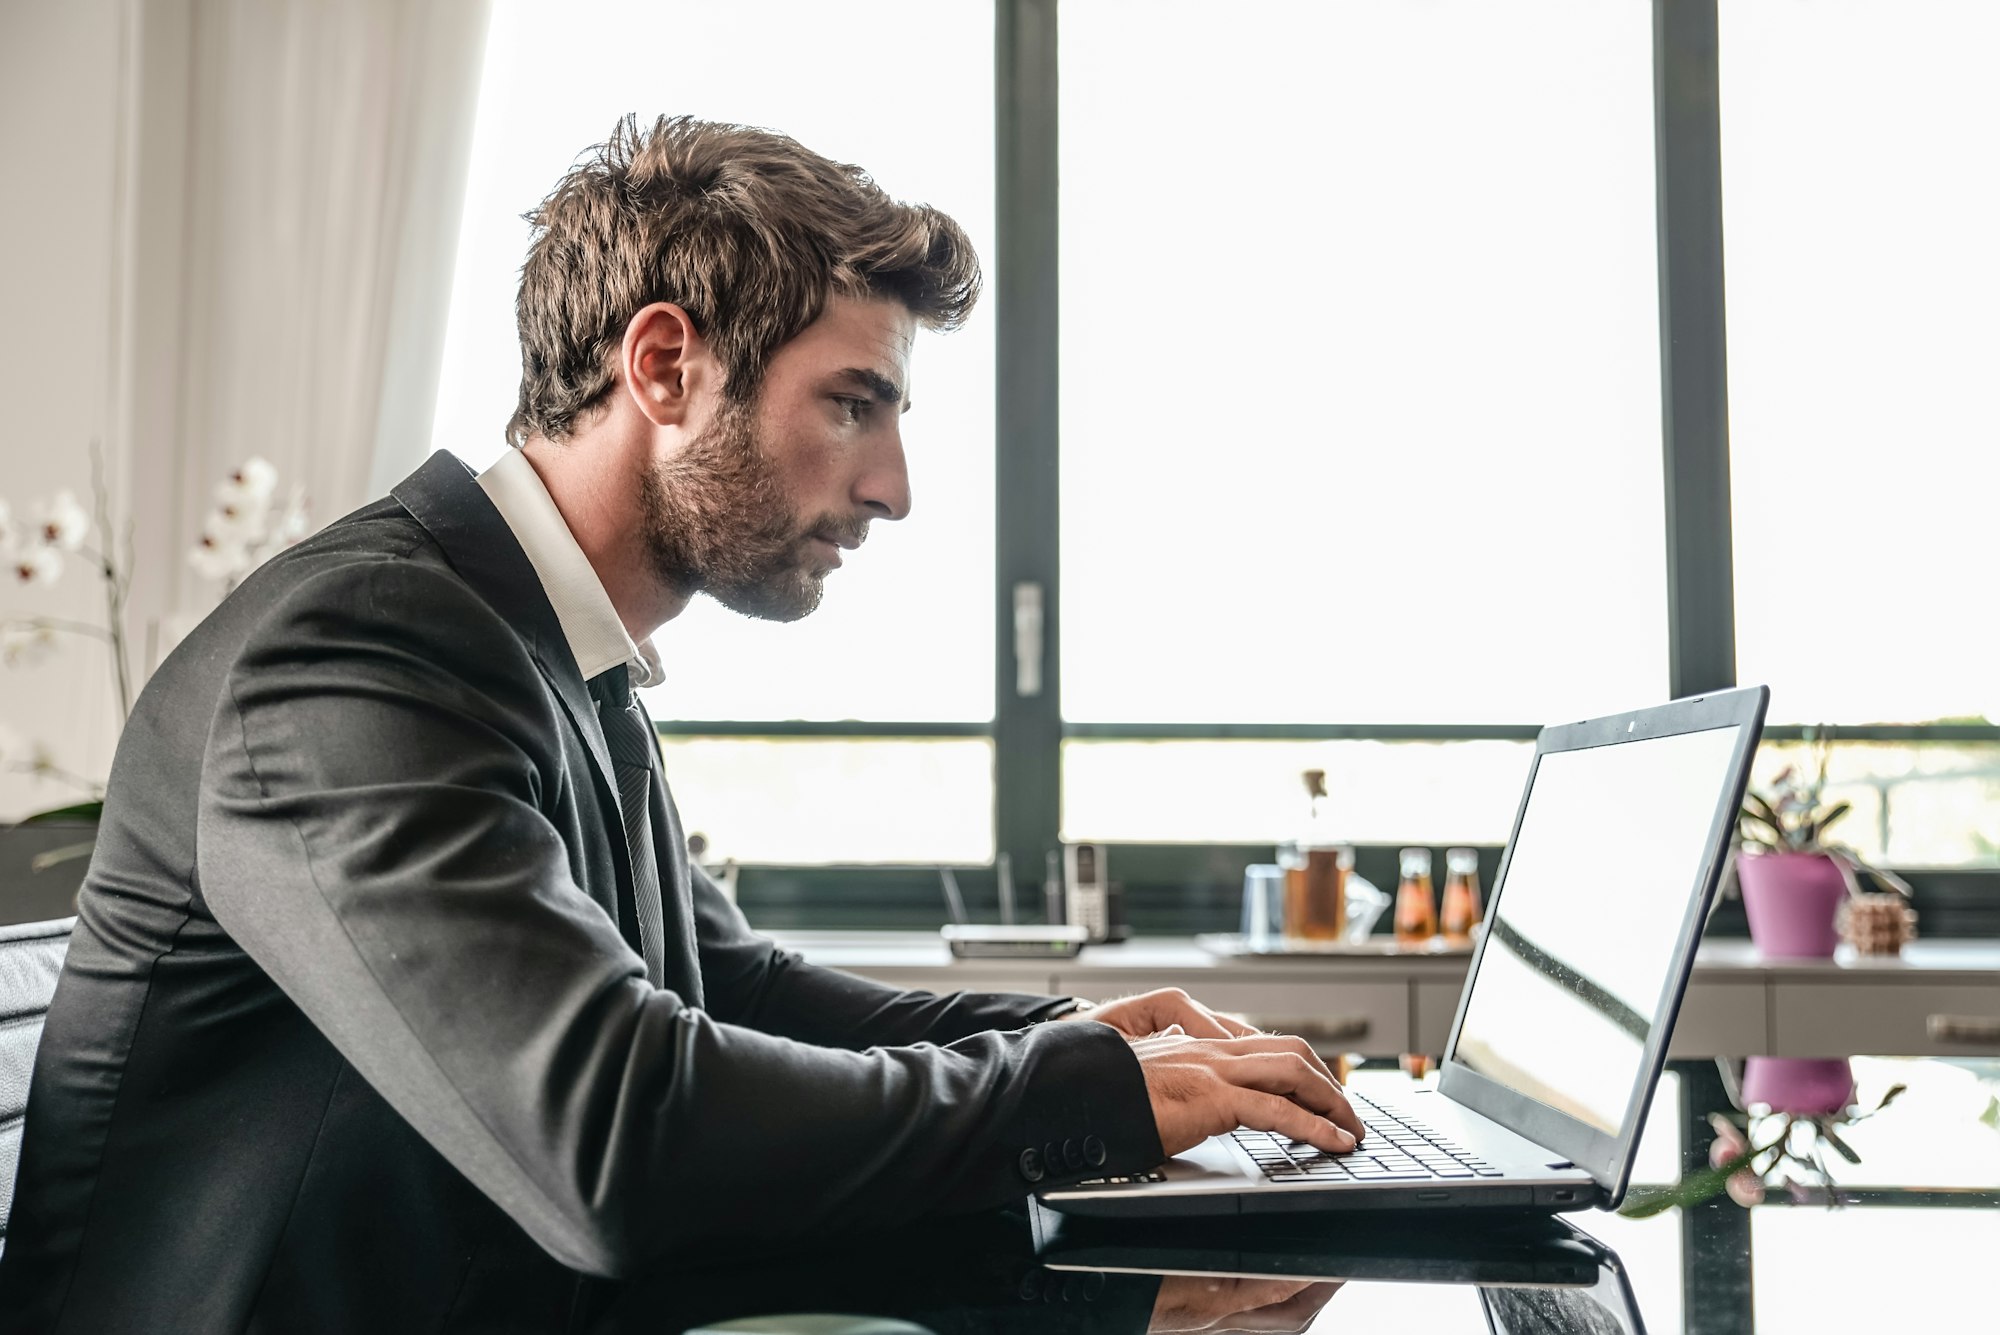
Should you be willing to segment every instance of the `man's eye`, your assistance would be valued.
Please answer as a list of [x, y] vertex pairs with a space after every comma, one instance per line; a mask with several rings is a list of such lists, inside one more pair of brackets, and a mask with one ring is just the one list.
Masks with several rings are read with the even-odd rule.
[[871, 402], [867, 399], [845, 396], [835, 396], [835, 400], [841, 407], [848, 423], [859, 423], [866, 414]]

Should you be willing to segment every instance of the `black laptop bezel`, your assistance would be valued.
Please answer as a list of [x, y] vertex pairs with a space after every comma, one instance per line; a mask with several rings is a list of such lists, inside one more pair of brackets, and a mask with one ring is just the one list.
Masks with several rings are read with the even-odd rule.
[[1703, 929], [1723, 870], [1768, 705], [1768, 687], [1756, 686], [1693, 697], [1642, 710], [1545, 728], [1540, 734], [1533, 763], [1487, 909], [1487, 921], [1495, 920], [1504, 898], [1511, 857], [1544, 755], [1730, 727], [1739, 728], [1725, 786], [1713, 812], [1706, 854], [1678, 934], [1672, 966], [1641, 1057], [1639, 1081], [1620, 1121], [1625, 1134], [1614, 1136], [1480, 1074], [1456, 1058], [1459, 1035], [1491, 934], [1480, 932], [1446, 1046], [1439, 1087], [1442, 1094], [1510, 1128], [1558, 1154], [1588, 1174], [1607, 1195], [1601, 1207], [1612, 1210], [1622, 1201], [1652, 1092], [1657, 1083]]
[[1538, 1285], [1589, 1288], [1619, 1262], [1609, 1246], [1561, 1216], [1538, 1214], [1512, 1216], [1390, 1215], [1358, 1231], [1349, 1217], [1338, 1214], [1272, 1215], [1230, 1220], [1228, 1228], [1218, 1229], [1215, 1218], [1117, 1221], [1064, 1214], [1036, 1200], [1032, 1220], [1037, 1259], [1049, 1268], [1151, 1273], [1207, 1273], [1277, 1278], [1323, 1278], [1362, 1281], [1485, 1286]]

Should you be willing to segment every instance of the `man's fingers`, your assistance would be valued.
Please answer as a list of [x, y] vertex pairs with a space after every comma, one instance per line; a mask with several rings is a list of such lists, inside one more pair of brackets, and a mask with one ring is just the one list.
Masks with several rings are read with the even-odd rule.
[[1359, 1140], [1365, 1132], [1365, 1126], [1353, 1111], [1340, 1086], [1292, 1053], [1268, 1053], [1234, 1059], [1224, 1071], [1225, 1078], [1237, 1085], [1283, 1096], [1334, 1122]]
[[1330, 1080], [1335, 1079], [1332, 1071], [1325, 1061], [1306, 1039], [1300, 1038], [1294, 1038], [1302, 1050], [1301, 1055], [1312, 1065]]
[[1167, 989], [1153, 995], [1156, 1028], [1168, 1023], [1180, 1024], [1184, 1032], [1194, 1037], [1215, 1039], [1237, 1037], [1211, 1012], [1179, 989]]
[[1238, 1086], [1235, 1091], [1233, 1113], [1240, 1126], [1287, 1136], [1293, 1140], [1308, 1143], [1327, 1153], [1340, 1154], [1353, 1150], [1358, 1142], [1352, 1134], [1282, 1096]]
[[[1233, 1084], [1248, 1084], [1262, 1091], [1299, 1096], [1310, 1108], [1324, 1113], [1359, 1141], [1365, 1134], [1365, 1125], [1349, 1105], [1344, 1092], [1323, 1061], [1304, 1040], [1293, 1036], [1259, 1035], [1208, 1041], [1214, 1049], [1229, 1055], [1214, 1068], [1219, 1076]], [[1255, 1071], [1255, 1076], [1237, 1074], [1240, 1066], [1244, 1072]]]
[[1260, 1034], [1262, 1032], [1239, 1016], [1222, 1012], [1210, 1012], [1230, 1037], [1246, 1037]]
[[1274, 1304], [1265, 1305], [1244, 1314], [1241, 1320], [1231, 1324], [1236, 1330], [1268, 1333], [1272, 1335], [1295, 1335], [1311, 1326], [1325, 1305], [1341, 1287], [1340, 1281], [1325, 1281], [1308, 1285], [1298, 1292]]
[[1297, 1036], [1254, 1032], [1231, 1039], [1231, 1050], [1240, 1053], [1275, 1052], [1289, 1052], [1298, 1054], [1330, 1080], [1334, 1078], [1331, 1069], [1307, 1041]]

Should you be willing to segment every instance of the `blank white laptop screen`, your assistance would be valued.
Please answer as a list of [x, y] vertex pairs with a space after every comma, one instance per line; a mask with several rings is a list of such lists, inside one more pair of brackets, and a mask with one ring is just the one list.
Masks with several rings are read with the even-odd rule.
[[1727, 727], [1541, 755], [1490, 921], [1485, 945], [1453, 1054], [1458, 1062], [1494, 1081], [1614, 1136], [1621, 1132], [1650, 1029], [1668, 984], [1675, 947], [1708, 854], [1708, 844], [1741, 730]]

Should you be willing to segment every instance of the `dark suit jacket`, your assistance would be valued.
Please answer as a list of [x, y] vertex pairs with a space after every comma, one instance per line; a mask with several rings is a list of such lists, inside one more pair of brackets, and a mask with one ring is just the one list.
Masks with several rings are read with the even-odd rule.
[[758, 936], [686, 858], [675, 819], [658, 839], [668, 933], [665, 988], [648, 986], [630, 912], [631, 874], [603, 739], [584, 684], [527, 557], [461, 462], [439, 453], [394, 492], [261, 568], [175, 651], [147, 687], [121, 740], [79, 921], [36, 1064], [13, 1218], [0, 1271], [0, 1331], [554, 1330], [582, 1317], [591, 1277], [619, 1277], [692, 1243], [879, 1225], [1021, 1197], [1024, 1149], [1097, 1141], [1107, 1161], [1051, 1180], [1144, 1169], [1162, 1158], [1138, 1065], [1118, 1033], [1092, 1023], [1033, 1026], [1051, 997], [905, 993], [805, 964]]

